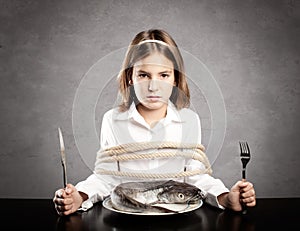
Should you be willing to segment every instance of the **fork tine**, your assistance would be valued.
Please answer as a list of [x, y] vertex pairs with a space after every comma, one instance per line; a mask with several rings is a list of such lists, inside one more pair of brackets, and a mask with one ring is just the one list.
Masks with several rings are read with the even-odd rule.
[[246, 154], [247, 153], [247, 149], [246, 144], [247, 143], [243, 142], [243, 154]]
[[242, 145], [240, 141], [239, 140], [240, 153], [242, 153]]
[[239, 142], [240, 146], [240, 152], [242, 156], [247, 155], [247, 156], [250, 155], [250, 150], [249, 146], [247, 142]]
[[246, 141], [247, 153], [249, 156], [250, 154], [250, 149], [247, 142]]
[[240, 153], [242, 156], [245, 152], [245, 147], [244, 142], [239, 142], [240, 144]]

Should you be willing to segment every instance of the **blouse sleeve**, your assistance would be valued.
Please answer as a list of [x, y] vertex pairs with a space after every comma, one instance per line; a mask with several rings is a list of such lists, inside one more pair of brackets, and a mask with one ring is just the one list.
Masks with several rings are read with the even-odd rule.
[[[115, 179], [112, 179], [113, 177], [98, 174], [94, 171], [91, 175], [84, 180], [76, 184], [77, 190], [84, 193], [88, 195], [88, 200], [84, 201], [80, 209], [84, 211], [92, 207], [95, 202], [102, 201], [105, 197], [109, 196], [111, 191], [114, 186]], [[115, 142], [112, 129], [112, 119], [111, 114], [112, 113], [108, 112], [104, 114], [101, 127], [100, 138], [100, 148], [99, 152], [104, 149], [111, 146], [115, 145]]]
[[[206, 203], [210, 204], [210, 205], [224, 209], [224, 207], [219, 204], [217, 198], [220, 194], [230, 191], [228, 189], [220, 179], [217, 179], [212, 176], [208, 174], [200, 174], [194, 176], [188, 177], [187, 182], [188, 183], [192, 184], [198, 187], [205, 192], [206, 192], [206, 200], [205, 198]], [[205, 168], [204, 164], [196, 160], [191, 159], [187, 162], [186, 169], [187, 171], [198, 170], [198, 169], [205, 170]], [[198, 130], [200, 135], [198, 137], [198, 143], [202, 145], [201, 136], [201, 124], [199, 116], [197, 115], [196, 117], [195, 126]]]
[[111, 110], [104, 114], [101, 127], [100, 136], [100, 145], [101, 149], [104, 149], [117, 145], [116, 139], [114, 135], [113, 126], [113, 111]]

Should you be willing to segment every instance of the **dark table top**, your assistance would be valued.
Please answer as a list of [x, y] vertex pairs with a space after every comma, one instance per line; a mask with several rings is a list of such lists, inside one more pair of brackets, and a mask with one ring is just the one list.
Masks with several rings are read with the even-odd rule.
[[162, 231], [174, 230], [179, 231], [207, 230], [230, 231], [241, 230], [245, 231], [262, 230], [300, 230], [300, 222], [298, 221], [300, 202], [300, 198], [280, 199], [257, 199], [257, 205], [253, 208], [249, 208], [247, 214], [236, 213], [227, 210], [223, 211], [205, 204], [195, 211], [181, 214], [158, 216], [147, 216], [124, 214], [120, 214], [109, 210], [103, 207], [101, 203], [95, 204], [93, 208], [88, 211], [74, 214], [69, 216], [59, 217], [54, 210], [54, 205], [51, 199], [0, 199], [1, 208], [0, 217], [2, 227], [8, 227], [4, 230], [39, 230], [43, 231], [50, 230], [70, 230], [74, 231], [81, 230], [99, 230], [104, 231], [108, 230], [117, 231], [132, 231], [136, 230], [143, 231], [149, 230]]

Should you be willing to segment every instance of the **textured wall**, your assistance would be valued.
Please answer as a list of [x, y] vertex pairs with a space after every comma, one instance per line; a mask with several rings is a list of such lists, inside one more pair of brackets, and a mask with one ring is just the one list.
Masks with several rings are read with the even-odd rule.
[[[248, 166], [248, 178], [255, 184], [258, 197], [300, 197], [299, 174], [300, 159], [299, 98], [300, 7], [299, 1], [287, 0], [251, 0], [241, 1], [235, 0], [219, 1], [215, 0], [191, 1], [99, 1], [95, 0], [77, 1], [0, 0], [0, 112], [0, 197], [47, 198], [51, 198], [55, 190], [62, 185], [62, 176], [58, 148], [57, 126], [63, 127], [67, 154], [69, 182], [75, 183], [89, 175], [98, 144], [87, 147], [85, 155], [77, 149], [73, 133], [72, 119], [73, 103], [81, 81], [91, 67], [102, 58], [127, 46], [135, 34], [142, 30], [152, 28], [161, 28], [167, 30], [175, 39], [180, 47], [201, 61], [207, 68], [213, 77], [223, 97], [226, 110], [226, 131], [221, 150], [213, 164], [214, 176], [222, 178], [229, 187], [240, 178], [241, 163], [239, 159], [238, 140], [248, 140], [254, 156]], [[105, 84], [105, 88], [99, 97], [95, 122], [97, 127], [101, 121], [102, 113], [110, 108], [115, 100], [116, 90], [115, 82], [110, 78], [116, 75], [118, 70], [108, 76], [100, 71], [101, 77]], [[211, 121], [205, 112], [209, 113], [208, 107], [201, 103], [203, 99], [197, 92], [197, 86], [192, 85], [192, 104], [200, 113], [204, 128], [203, 144], [207, 145], [209, 133], [214, 129], [209, 125]], [[122, 59], [121, 57], [111, 64], [117, 66]]]

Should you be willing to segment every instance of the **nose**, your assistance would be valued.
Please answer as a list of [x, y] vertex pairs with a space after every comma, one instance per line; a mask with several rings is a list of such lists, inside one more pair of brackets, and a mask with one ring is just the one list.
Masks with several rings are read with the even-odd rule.
[[151, 91], [157, 91], [158, 89], [158, 84], [156, 79], [150, 79], [148, 85], [148, 90]]

